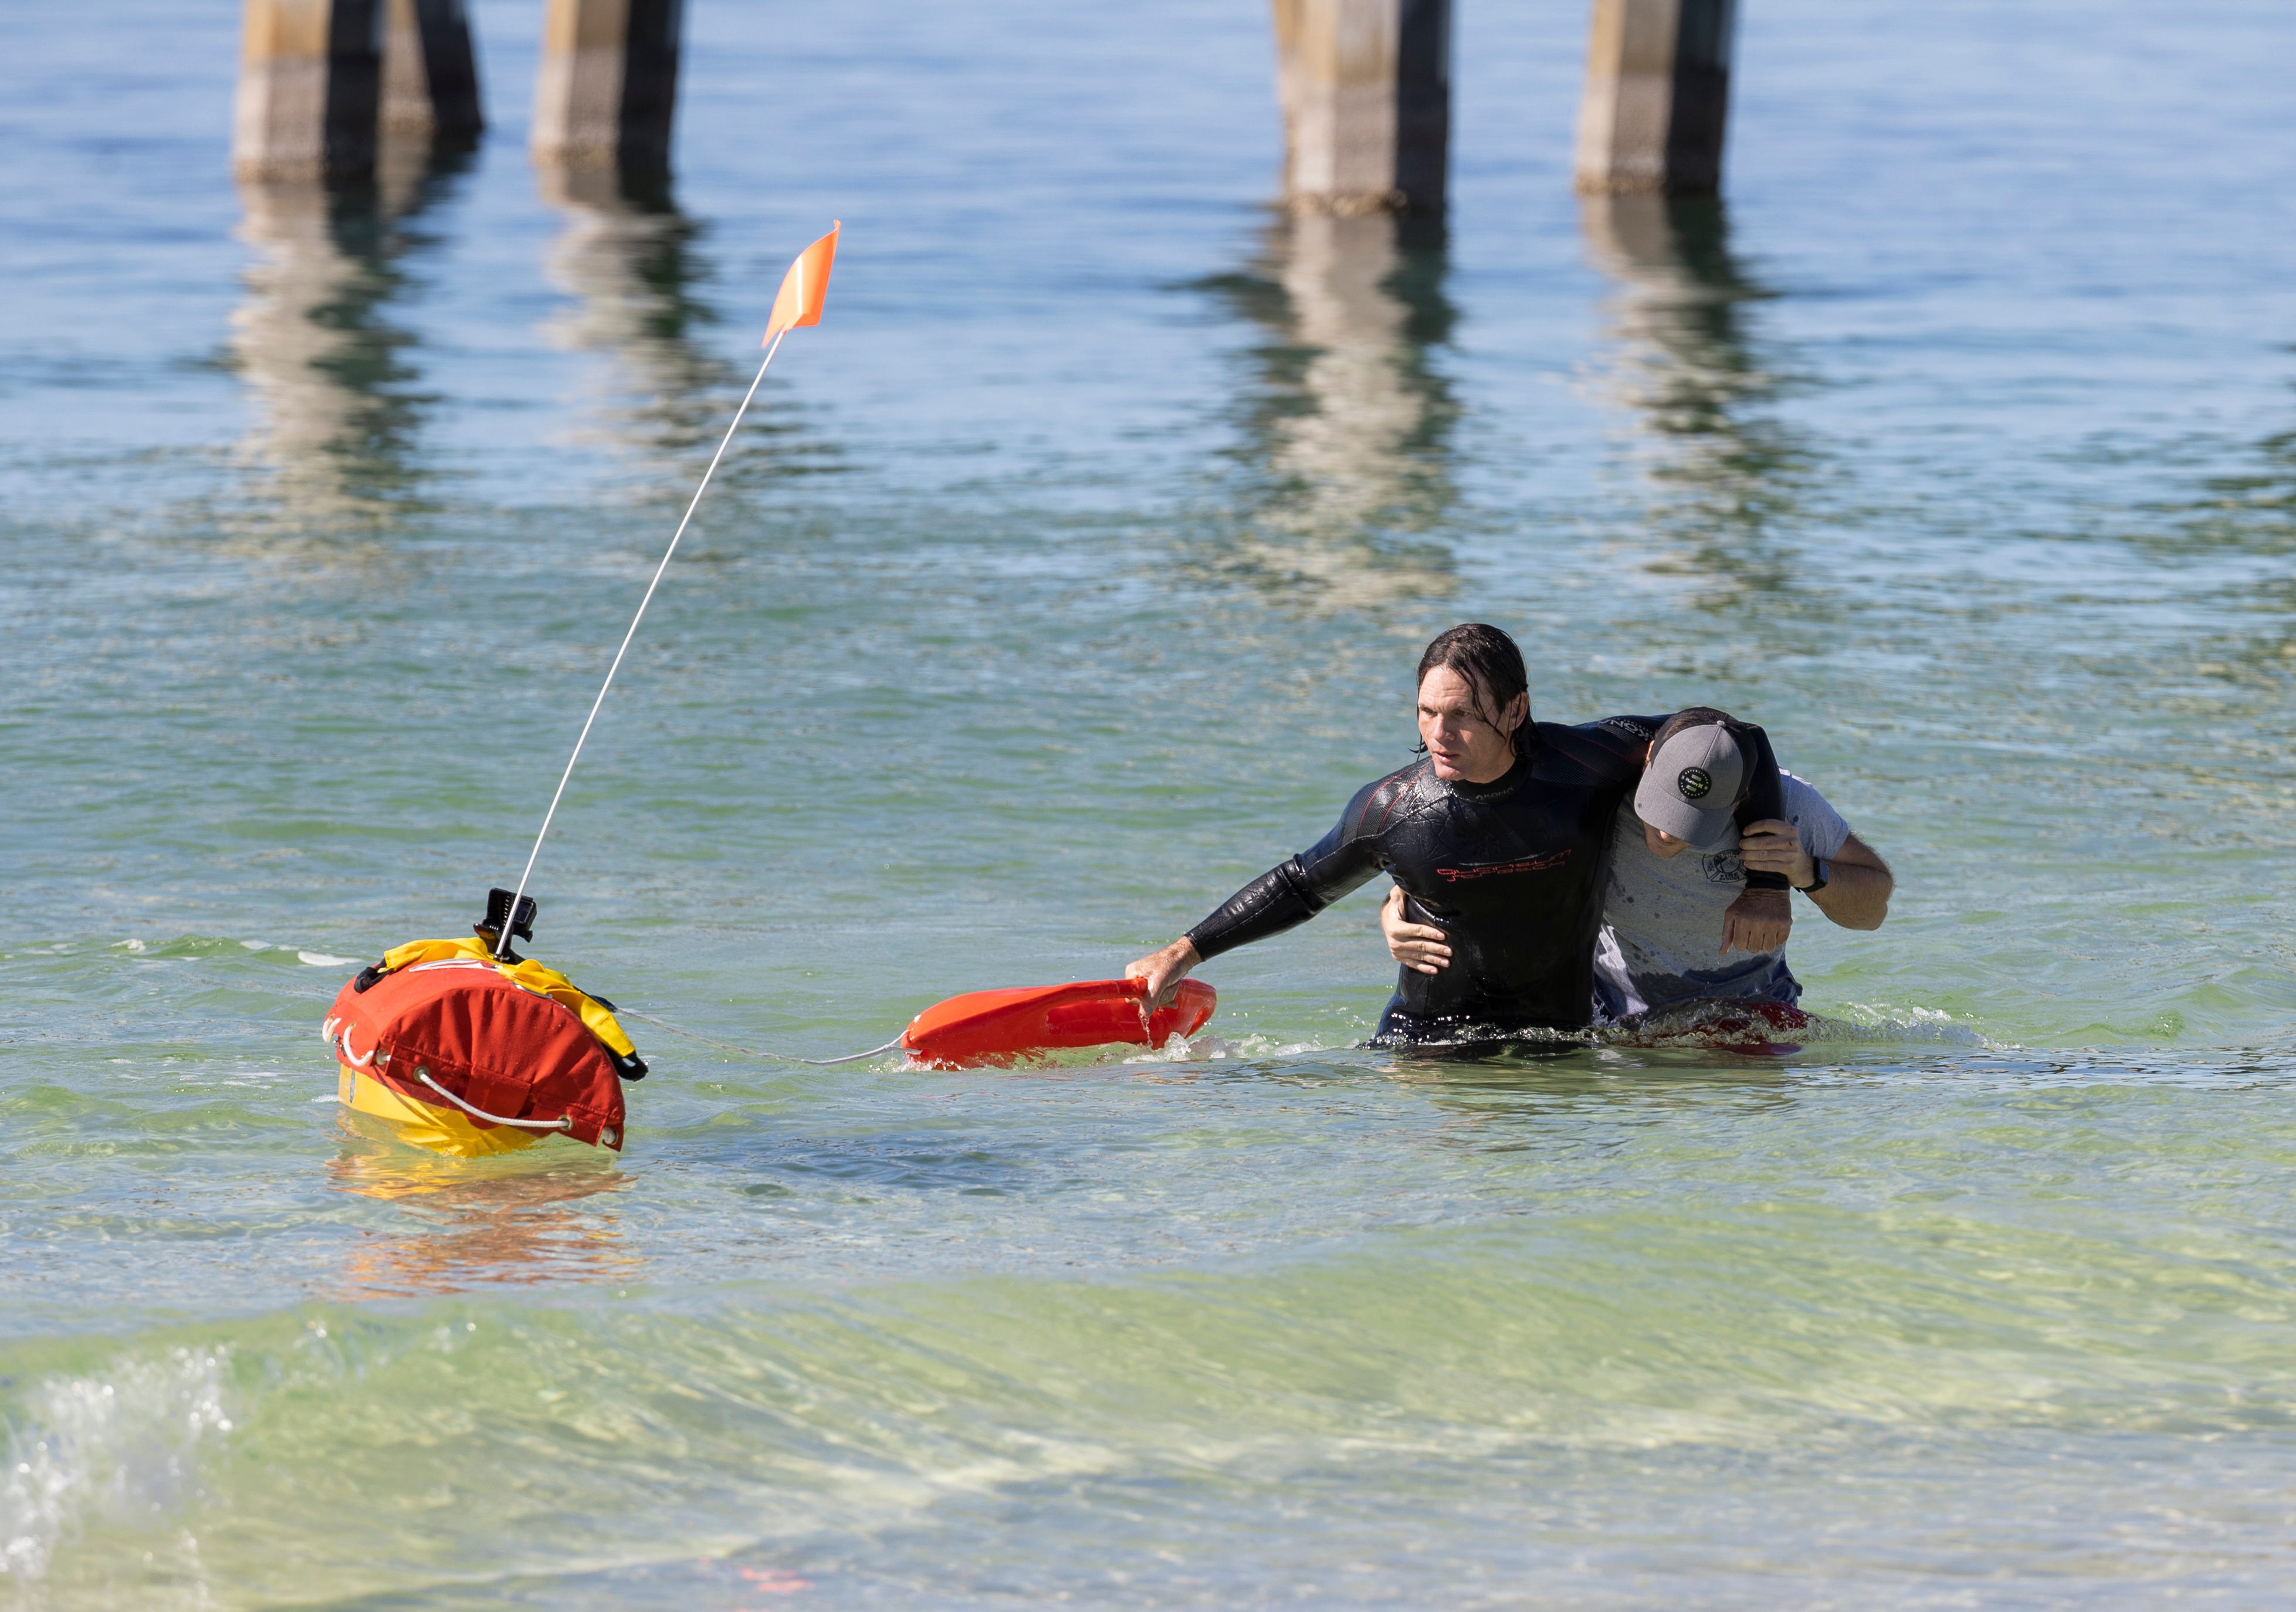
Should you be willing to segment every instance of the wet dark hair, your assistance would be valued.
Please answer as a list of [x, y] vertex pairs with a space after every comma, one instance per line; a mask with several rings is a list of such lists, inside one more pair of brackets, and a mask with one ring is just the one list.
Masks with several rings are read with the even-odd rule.
[[[1434, 668], [1442, 667], [1456, 673], [1473, 689], [1480, 714], [1496, 728], [1505, 708], [1519, 695], [1527, 695], [1527, 674], [1521, 651], [1508, 634], [1496, 626], [1481, 623], [1465, 623], [1445, 631], [1429, 643], [1420, 659], [1414, 690]], [[1528, 716], [1513, 735], [1516, 753], [1521, 754], [1532, 737], [1532, 725]]]
[[1707, 725], [1724, 725], [1735, 736], [1741, 724], [1726, 712], [1710, 707], [1690, 707], [1677, 712], [1661, 725], [1652, 741], [1653, 747], [1662, 747], [1672, 739], [1690, 728]]

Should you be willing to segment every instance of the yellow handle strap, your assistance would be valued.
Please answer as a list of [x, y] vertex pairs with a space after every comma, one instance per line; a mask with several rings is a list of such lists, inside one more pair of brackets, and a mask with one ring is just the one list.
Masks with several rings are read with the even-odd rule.
[[512, 966], [497, 962], [480, 938], [471, 937], [411, 941], [385, 953], [382, 961], [387, 972], [422, 963], [463, 959], [488, 962], [519, 986], [557, 1002], [575, 1012], [590, 1033], [609, 1050], [626, 1059], [636, 1055], [635, 1045], [610, 1011], [561, 974], [529, 958]]

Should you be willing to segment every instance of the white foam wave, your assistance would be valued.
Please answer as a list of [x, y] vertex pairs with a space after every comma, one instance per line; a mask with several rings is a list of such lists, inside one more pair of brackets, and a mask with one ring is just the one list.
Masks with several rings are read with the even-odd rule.
[[1126, 1057], [1120, 1060], [1127, 1064], [1237, 1060], [1292, 1056], [1332, 1050], [1313, 1042], [1286, 1043], [1264, 1035], [1250, 1034], [1233, 1041], [1205, 1032], [1192, 1038], [1174, 1034], [1161, 1048], [1147, 1050]]
[[1821, 1039], [1896, 1043], [1930, 1043], [1977, 1047], [1994, 1045], [1982, 1033], [1944, 1011], [1916, 1006], [1899, 1007], [1888, 1004], [1844, 1003], [1835, 1015], [1812, 1016], [1825, 1032]]
[[226, 1408], [226, 1353], [177, 1346], [161, 1359], [126, 1362], [98, 1376], [54, 1376], [35, 1386], [6, 1423], [6, 1461], [0, 1474], [0, 1577], [28, 1584], [45, 1578], [58, 1549], [91, 1519], [102, 1517], [149, 1518], [177, 1509], [193, 1487], [201, 1445], [234, 1426]]
[[1780, 1050], [1844, 1043], [1888, 1044], [1939, 1044], [1981, 1048], [1993, 1044], [1976, 1030], [1941, 1010], [1850, 1002], [1829, 1014], [1804, 1010], [1801, 1023], [1781, 1024], [1768, 1019], [1759, 1005], [1706, 1000], [1654, 1011], [1621, 1024], [1600, 1027], [1594, 1034], [1596, 1041], [1615, 1045], [1730, 1051], [1775, 1044]]
[[235, 952], [251, 953], [268, 961], [291, 956], [302, 965], [324, 968], [360, 967], [362, 960], [267, 940], [182, 934], [156, 946], [140, 938], [131, 937], [114, 943], [112, 948], [135, 957], [168, 961], [193, 961], [234, 955]]

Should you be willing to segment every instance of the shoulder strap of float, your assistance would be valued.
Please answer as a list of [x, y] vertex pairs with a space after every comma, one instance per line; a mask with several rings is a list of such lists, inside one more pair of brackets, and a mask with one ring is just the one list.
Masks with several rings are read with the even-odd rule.
[[601, 1043], [624, 1059], [635, 1057], [636, 1047], [614, 1017], [611, 1005], [581, 990], [561, 974], [529, 958], [513, 965], [496, 965], [504, 975], [523, 988], [551, 998], [576, 1012], [585, 1025]]
[[422, 963], [463, 959], [491, 963], [494, 960], [482, 941], [474, 936], [458, 938], [422, 939], [403, 944], [386, 952], [381, 959], [381, 972], [387, 974]]
[[511, 965], [496, 961], [482, 939], [473, 937], [414, 940], [384, 953], [378, 976], [426, 963], [466, 960], [488, 965], [524, 989], [552, 999], [575, 1012], [592, 1035], [622, 1060], [636, 1058], [635, 1044], [615, 1019], [611, 1005], [575, 986], [565, 976], [529, 958]]

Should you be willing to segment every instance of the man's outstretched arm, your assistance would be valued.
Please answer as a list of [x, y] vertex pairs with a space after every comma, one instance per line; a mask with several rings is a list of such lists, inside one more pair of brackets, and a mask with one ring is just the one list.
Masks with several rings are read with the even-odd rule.
[[1302, 924], [1329, 903], [1316, 896], [1296, 856], [1245, 885], [1179, 939], [1128, 965], [1125, 977], [1142, 979], [1146, 985], [1150, 1010], [1165, 1005], [1190, 970], [1212, 956]]
[[1378, 831], [1387, 820], [1386, 795], [1398, 781], [1392, 776], [1359, 790], [1333, 830], [1309, 850], [1280, 864], [1242, 887], [1179, 939], [1127, 965], [1126, 977], [1144, 982], [1150, 1011], [1168, 1002], [1187, 973], [1204, 960], [1296, 927], [1376, 875], [1383, 863]]

